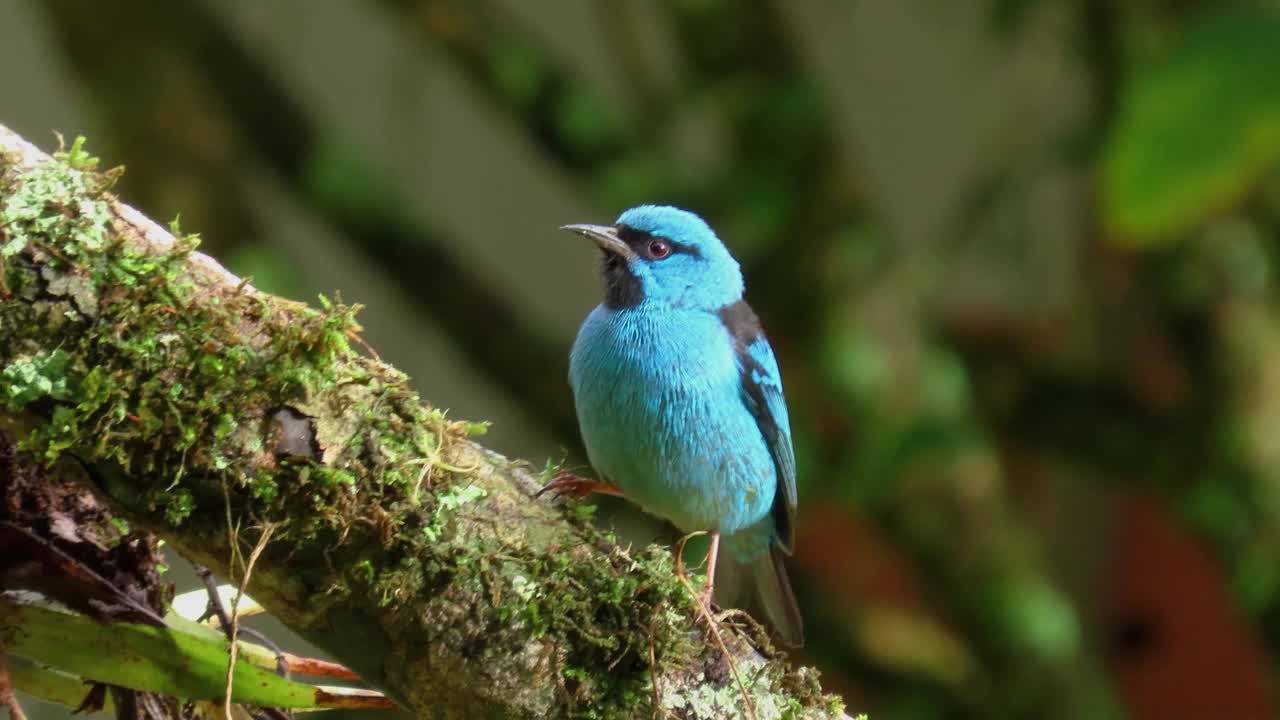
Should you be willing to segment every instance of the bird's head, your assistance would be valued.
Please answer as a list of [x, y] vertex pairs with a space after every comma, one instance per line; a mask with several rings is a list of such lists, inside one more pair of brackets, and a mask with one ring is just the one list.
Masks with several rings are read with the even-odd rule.
[[644, 205], [624, 211], [612, 226], [580, 224], [562, 227], [592, 239], [604, 253], [603, 273], [606, 286], [605, 304], [615, 310], [644, 305], [652, 307], [680, 307], [715, 311], [742, 298], [743, 283], [739, 266], [712, 229], [696, 214], [670, 206]]

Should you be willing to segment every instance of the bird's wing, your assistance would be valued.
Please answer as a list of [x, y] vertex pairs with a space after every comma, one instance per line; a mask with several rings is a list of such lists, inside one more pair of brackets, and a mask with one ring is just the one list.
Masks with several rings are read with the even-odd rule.
[[778, 366], [772, 349], [762, 330], [757, 316], [744, 300], [739, 301], [720, 310], [720, 317], [733, 340], [739, 369], [744, 402], [755, 418], [773, 459], [778, 485], [773, 507], [773, 513], [779, 546], [790, 555], [794, 539], [794, 516], [797, 504], [796, 471], [789, 419]]

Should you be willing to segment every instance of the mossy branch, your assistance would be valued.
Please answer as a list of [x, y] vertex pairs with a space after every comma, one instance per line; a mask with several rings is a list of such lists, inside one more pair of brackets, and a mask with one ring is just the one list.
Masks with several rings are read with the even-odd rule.
[[[421, 400], [396, 369], [351, 349], [358, 332], [353, 307], [324, 302], [321, 311], [261, 293], [195, 250], [195, 238], [168, 232], [107, 193], [112, 180], [77, 143], [54, 160], [0, 125], [0, 428], [20, 433], [28, 461], [48, 465], [72, 457], [85, 467], [84, 480], [124, 518], [159, 535], [184, 556], [237, 580], [242, 558], [268, 523], [276, 530], [251, 579], [251, 593], [278, 617], [424, 718], [729, 717], [744, 706], [724, 656], [698, 624], [665, 548], [625, 549], [575, 513], [530, 498], [539, 480], [521, 467], [468, 439], [483, 426], [450, 420]], [[744, 628], [720, 626], [760, 718], [841, 716], [839, 701], [822, 693], [815, 672], [757, 652]]]

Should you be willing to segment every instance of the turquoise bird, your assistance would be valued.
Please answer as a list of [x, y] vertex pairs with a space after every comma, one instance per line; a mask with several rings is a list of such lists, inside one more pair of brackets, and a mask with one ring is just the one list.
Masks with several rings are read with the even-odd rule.
[[668, 206], [645, 205], [625, 211], [612, 226], [580, 224], [562, 228], [590, 238], [603, 252], [604, 301], [591, 312], [580, 329], [571, 352], [569, 377], [582, 437], [591, 463], [602, 479], [594, 482], [570, 475], [559, 475], [544, 489], [581, 496], [594, 492], [621, 495], [686, 532], [705, 531], [711, 536], [703, 603], [710, 601], [722, 539], [731, 563], [749, 567], [760, 606], [785, 643], [802, 644], [802, 622], [782, 561], [792, 552], [797, 501], [795, 460], [778, 364], [755, 314], [743, 299], [744, 285], [739, 265], [707, 223], [691, 212]]

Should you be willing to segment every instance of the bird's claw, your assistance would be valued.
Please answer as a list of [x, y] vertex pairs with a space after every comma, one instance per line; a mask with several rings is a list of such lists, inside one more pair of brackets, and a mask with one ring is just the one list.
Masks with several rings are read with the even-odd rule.
[[556, 497], [569, 496], [578, 499], [582, 499], [594, 493], [612, 494], [616, 495], [620, 494], [616, 487], [611, 484], [582, 477], [567, 471], [560, 471], [535, 494], [535, 499], [551, 492]]

